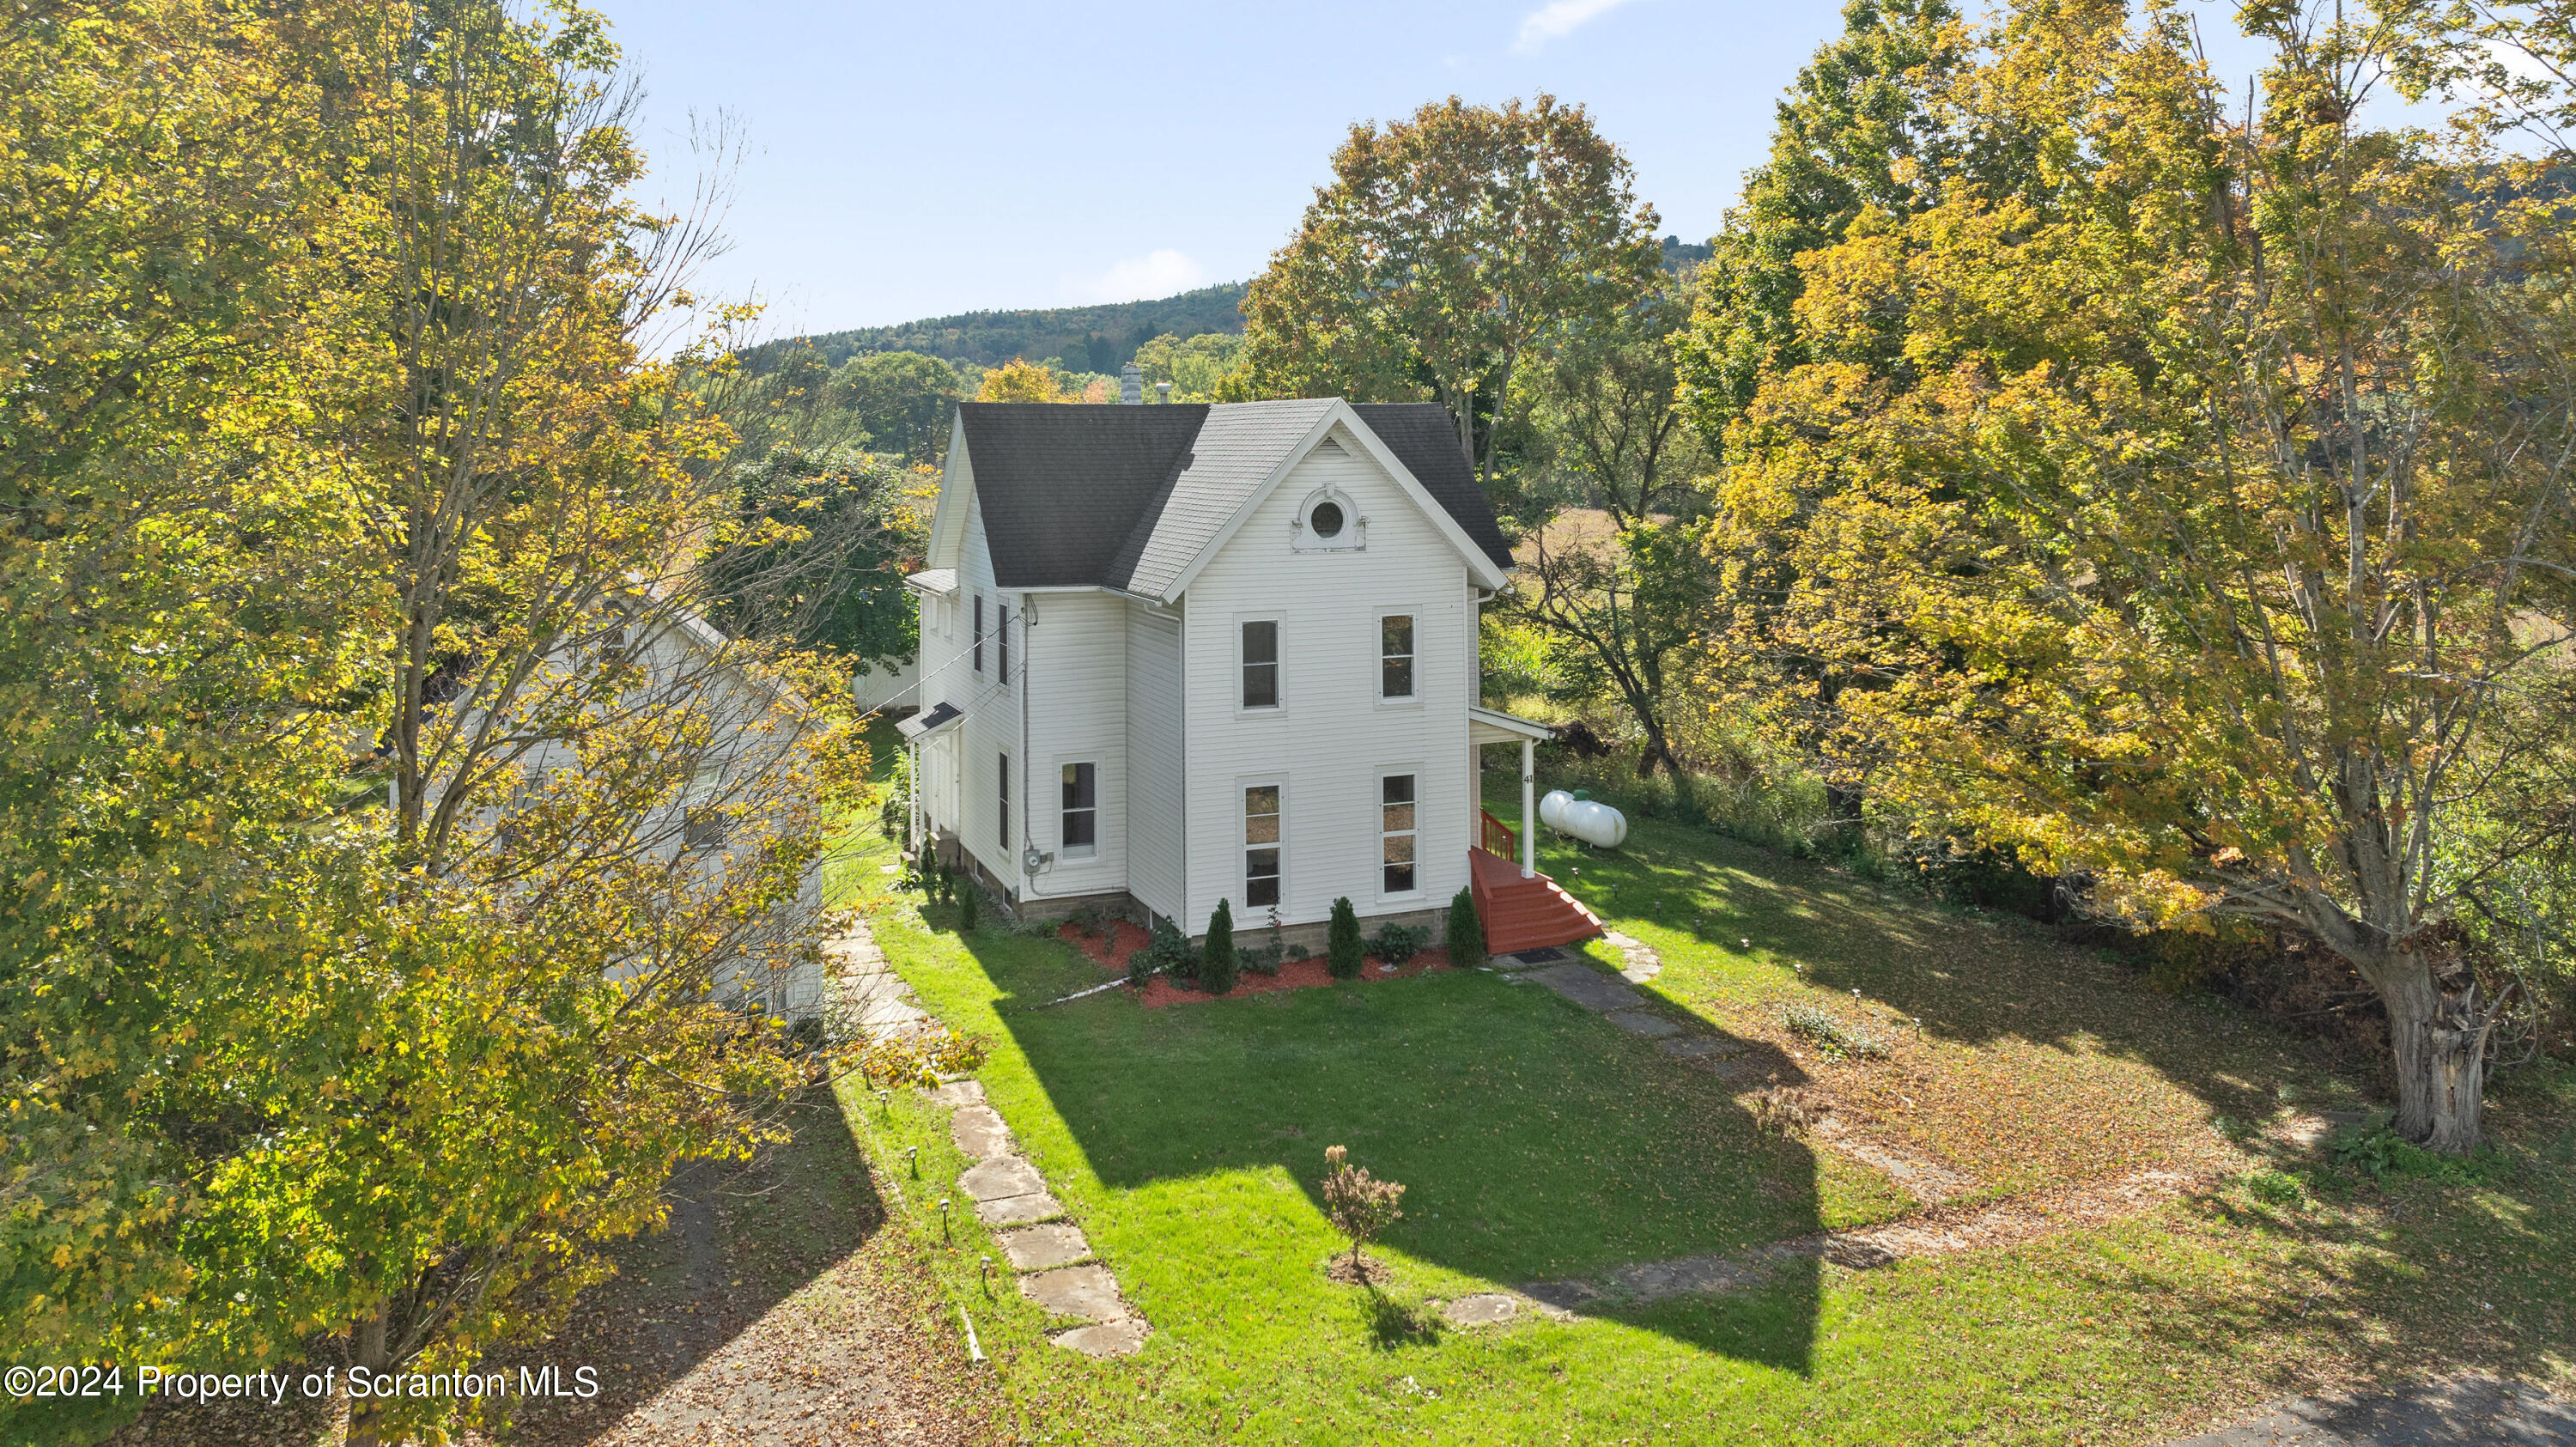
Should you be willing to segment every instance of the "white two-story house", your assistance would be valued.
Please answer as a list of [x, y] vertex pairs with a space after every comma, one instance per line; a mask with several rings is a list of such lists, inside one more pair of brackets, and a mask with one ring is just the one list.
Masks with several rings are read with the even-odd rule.
[[[916, 835], [974, 871], [1024, 915], [1047, 917], [1085, 906], [1171, 921], [1196, 938], [1222, 898], [1240, 930], [1266, 930], [1273, 912], [1292, 940], [1313, 940], [1341, 897], [1367, 922], [1436, 923], [1473, 873], [1492, 948], [1517, 949], [1587, 937], [1598, 923], [1528, 866], [1529, 746], [1549, 730], [1479, 706], [1478, 608], [1509, 581], [1510, 551], [1440, 408], [1316, 399], [1213, 405], [965, 404], [958, 410], [924, 570], [908, 579], [920, 600], [920, 711], [901, 724], [914, 757]], [[1512, 831], [1480, 809], [1478, 751], [1489, 743], [1521, 746], [1523, 830]]]

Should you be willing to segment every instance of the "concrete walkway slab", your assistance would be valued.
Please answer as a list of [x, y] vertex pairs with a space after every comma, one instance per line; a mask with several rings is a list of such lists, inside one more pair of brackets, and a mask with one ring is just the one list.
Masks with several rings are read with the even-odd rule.
[[1095, 1358], [1104, 1358], [1131, 1355], [1140, 1350], [1150, 1331], [1148, 1324], [1140, 1318], [1128, 1318], [1079, 1328], [1055, 1334], [1051, 1339], [1055, 1344]]
[[979, 1080], [969, 1078], [950, 1082], [927, 1092], [925, 1098], [936, 1106], [951, 1108], [985, 1104], [986, 1098], [982, 1084]]
[[1081, 1230], [1070, 1223], [1056, 1223], [1003, 1232], [995, 1237], [1014, 1270], [1025, 1272], [1043, 1270], [1083, 1262], [1091, 1256], [1091, 1250]]
[[1464, 1327], [1499, 1324], [1516, 1319], [1519, 1314], [1519, 1299], [1507, 1293], [1477, 1293], [1447, 1303], [1441, 1307], [1441, 1313], [1453, 1325]]
[[1012, 1134], [1000, 1116], [988, 1105], [977, 1104], [958, 1107], [951, 1119], [951, 1140], [963, 1154], [974, 1160], [983, 1161], [1012, 1154], [1018, 1149]]
[[1021, 1292], [1053, 1314], [1097, 1323], [1125, 1318], [1129, 1314], [1119, 1293], [1114, 1276], [1104, 1265], [1087, 1264], [1042, 1271], [1023, 1276], [1019, 1282]]
[[975, 1207], [978, 1218], [990, 1227], [1027, 1224], [1050, 1220], [1065, 1215], [1062, 1205], [1050, 1193], [1038, 1193], [976, 1201]]
[[1598, 1012], [1638, 1008], [1645, 999], [1637, 990], [1615, 977], [1604, 974], [1586, 964], [1569, 963], [1541, 969], [1528, 977], [1583, 1007]]
[[1005, 1157], [985, 1161], [963, 1172], [958, 1179], [959, 1187], [973, 1199], [983, 1201], [1044, 1192], [1046, 1187], [1041, 1174], [1022, 1157]]
[[1682, 1028], [1670, 1019], [1644, 1009], [1627, 1009], [1609, 1012], [1605, 1017], [1610, 1023], [1629, 1033], [1649, 1038], [1657, 1038], [1678, 1035]]

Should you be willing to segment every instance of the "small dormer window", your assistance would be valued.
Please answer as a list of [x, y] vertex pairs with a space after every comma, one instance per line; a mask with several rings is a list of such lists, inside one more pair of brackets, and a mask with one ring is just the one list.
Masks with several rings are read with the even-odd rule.
[[1318, 538], [1328, 540], [1338, 537], [1346, 526], [1346, 518], [1340, 503], [1327, 499], [1316, 504], [1309, 516], [1310, 525]]

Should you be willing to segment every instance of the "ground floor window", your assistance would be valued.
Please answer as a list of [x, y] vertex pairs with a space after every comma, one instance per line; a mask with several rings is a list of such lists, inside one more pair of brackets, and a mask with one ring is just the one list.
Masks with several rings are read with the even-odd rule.
[[1096, 846], [1096, 772], [1094, 763], [1082, 762], [1062, 765], [1062, 814], [1061, 847], [1067, 855], [1092, 853]]
[[1415, 798], [1416, 775], [1383, 775], [1381, 782], [1381, 817], [1383, 889], [1386, 894], [1410, 893], [1416, 889], [1416, 831]]
[[1280, 901], [1281, 787], [1263, 784], [1245, 789], [1245, 902], [1248, 907], [1276, 906]]

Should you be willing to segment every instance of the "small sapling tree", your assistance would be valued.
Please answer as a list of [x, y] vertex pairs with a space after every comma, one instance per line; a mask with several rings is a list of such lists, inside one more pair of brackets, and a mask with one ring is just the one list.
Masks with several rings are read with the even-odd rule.
[[1485, 955], [1481, 924], [1471, 889], [1462, 888], [1453, 899], [1447, 915], [1446, 946], [1451, 966], [1458, 968], [1474, 968], [1484, 963]]
[[1333, 903], [1328, 935], [1327, 964], [1329, 974], [1336, 979], [1355, 979], [1361, 974], [1363, 960], [1363, 943], [1354, 907], [1346, 896]]
[[1369, 1281], [1362, 1255], [1363, 1244], [1374, 1239], [1402, 1215], [1398, 1205], [1407, 1187], [1400, 1183], [1375, 1179], [1366, 1169], [1348, 1164], [1346, 1147], [1336, 1144], [1325, 1151], [1328, 1169], [1322, 1185], [1326, 1210], [1335, 1227], [1351, 1240], [1351, 1272], [1363, 1285]]
[[1221, 898], [1210, 918], [1200, 962], [1199, 977], [1201, 987], [1213, 995], [1224, 995], [1233, 989], [1237, 981], [1238, 964], [1229, 902]]

